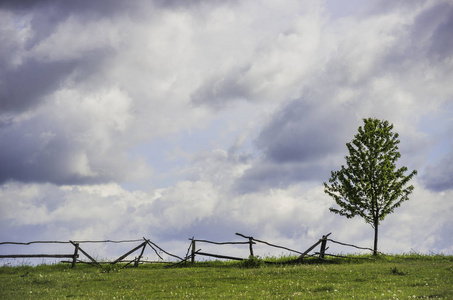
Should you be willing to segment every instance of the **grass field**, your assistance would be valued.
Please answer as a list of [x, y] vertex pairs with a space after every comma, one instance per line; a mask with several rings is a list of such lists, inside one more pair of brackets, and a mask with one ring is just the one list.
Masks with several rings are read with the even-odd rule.
[[235, 299], [415, 299], [453, 299], [453, 256], [411, 254], [413, 255], [380, 256], [377, 260], [336, 258], [324, 263], [314, 259], [296, 265], [264, 265], [258, 261], [238, 262], [223, 262], [219, 261], [201, 262], [190, 265], [168, 268], [161, 265], [141, 265], [137, 268], [106, 265], [102, 268], [81, 264], [72, 270], [68, 264], [41, 265], [36, 267], [28, 266], [0, 266], [0, 299], [165, 299], [216, 299], [220, 298]]

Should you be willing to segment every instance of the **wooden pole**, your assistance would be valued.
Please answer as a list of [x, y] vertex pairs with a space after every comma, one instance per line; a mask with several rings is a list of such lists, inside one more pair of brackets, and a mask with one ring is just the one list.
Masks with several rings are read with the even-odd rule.
[[256, 242], [252, 241], [254, 240], [254, 238], [250, 236], [246, 236], [240, 233], [235, 233], [236, 235], [249, 239], [249, 244], [250, 256], [254, 257], [253, 249], [252, 245]]
[[[187, 263], [187, 261], [189, 257], [189, 253], [191, 250], [192, 244], [191, 242], [187, 250], [184, 260], [183, 260], [186, 265]], [[192, 241], [194, 238], [195, 237], [192, 237]]]
[[327, 236], [323, 235], [322, 238], [322, 240], [321, 244], [319, 257], [320, 259], [324, 259], [326, 247], [327, 240]]
[[93, 258], [87, 253], [79, 246], [79, 243], [75, 243], [71, 241], [70, 241], [76, 248], [77, 246], [77, 250], [81, 252], [89, 259], [95, 264], [99, 266], [101, 265]]
[[256, 242], [263, 243], [269, 246], [278, 248], [286, 250], [300, 254], [302, 254], [302, 252], [285, 247], [280, 246], [273, 244], [260, 240], [259, 240], [255, 238], [253, 238], [253, 241]]
[[196, 243], [194, 239], [192, 237], [191, 246], [191, 263], [193, 264], [195, 261]]
[[79, 247], [79, 243], [76, 243], [74, 244], [75, 248], [73, 258], [72, 264], [72, 268], [75, 268], [77, 260]]
[[134, 264], [134, 267], [138, 267], [139, 263], [140, 260], [143, 255], [145, 248], [147, 244], [146, 241], [144, 244], [143, 242], [143, 247], [139, 256], [136, 260]]
[[153, 250], [160, 259], [163, 260], [163, 259], [159, 254], [157, 251], [150, 242], [150, 241], [145, 239], [147, 243]]
[[[319, 240], [309, 248], [301, 255], [298, 258], [294, 260], [291, 261], [294, 262], [298, 262], [302, 261], [302, 260], [304, 257], [306, 255], [312, 250], [320, 244], [322, 243], [322, 239]], [[326, 238], [332, 233], [330, 233], [325, 236]]]
[[317, 246], [321, 243], [321, 240], [320, 240], [314, 244], [309, 248], [301, 255], [296, 259], [294, 260], [297, 261], [301, 261], [305, 255], [306, 255]]
[[147, 242], [143, 242], [143, 243], [136, 247], [120, 257], [116, 260], [110, 263], [113, 264], [114, 264], [120, 261], [124, 258], [130, 254], [134, 252], [145, 245], [146, 243]]
[[153, 246], [155, 247], [164, 253], [170, 256], [177, 258], [181, 260], [182, 260], [184, 259], [180, 257], [172, 254], [168, 252], [167, 252], [158, 246], [154, 243], [149, 240], [147, 240], [145, 239], [150, 246], [154, 249]]
[[245, 260], [242, 258], [233, 257], [229, 256], [221, 255], [207, 253], [201, 252], [197, 252], [198, 255], [207, 256], [212, 257], [225, 259], [236, 260], [240, 261]]
[[101, 265], [93, 258], [81, 248], [79, 246], [79, 251], [81, 252], [89, 259], [95, 264], [99, 266]]

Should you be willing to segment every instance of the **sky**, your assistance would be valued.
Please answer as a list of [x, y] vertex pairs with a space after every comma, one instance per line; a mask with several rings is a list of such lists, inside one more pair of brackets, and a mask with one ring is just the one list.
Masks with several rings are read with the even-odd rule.
[[[323, 183], [345, 163], [346, 143], [351, 141], [366, 117], [388, 120], [400, 137], [398, 166], [419, 171], [411, 182], [415, 188], [409, 199], [384, 220], [380, 227], [379, 250], [386, 253], [453, 253], [453, 13], [453, 1], [276, 1], [138, 0], [24, 1], [2, 0], [0, 6], [0, 241], [133, 239], [146, 237], [164, 249], [179, 256], [185, 255], [191, 237], [216, 241], [241, 241], [236, 232], [297, 250], [304, 250], [325, 234], [332, 232], [331, 239], [364, 247], [373, 247], [373, 229], [360, 218], [348, 219], [328, 211], [335, 203], [324, 191]], [[331, 251], [338, 253], [356, 252], [356, 249], [332, 246]], [[12, 246], [2, 245], [0, 253], [16, 251]], [[97, 249], [99, 255], [110, 255], [107, 248]], [[274, 253], [272, 249], [264, 248], [257, 253]]]

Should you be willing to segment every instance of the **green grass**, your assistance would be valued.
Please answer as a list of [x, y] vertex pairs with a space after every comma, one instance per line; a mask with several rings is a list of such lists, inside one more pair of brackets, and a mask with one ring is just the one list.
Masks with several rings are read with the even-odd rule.
[[[122, 268], [118, 266], [99, 268], [79, 263], [74, 270], [67, 264], [13, 267], [9, 266], [0, 267], [0, 299], [178, 299], [182, 298], [197, 299], [349, 299], [415, 299], [426, 298], [453, 299], [453, 256], [431, 255], [403, 255], [381, 256], [375, 260], [330, 258], [328, 262], [320, 262], [315, 259], [306, 260], [303, 264], [291, 265], [265, 265], [259, 262], [224, 262], [220, 261], [202, 262], [167, 269], [162, 265], [141, 265], [137, 268]], [[273, 258], [274, 262], [285, 260]]]

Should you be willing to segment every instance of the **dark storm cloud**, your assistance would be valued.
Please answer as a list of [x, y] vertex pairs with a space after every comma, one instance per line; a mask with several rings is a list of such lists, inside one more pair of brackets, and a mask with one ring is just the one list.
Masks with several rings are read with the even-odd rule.
[[[413, 43], [418, 46], [417, 50], [433, 64], [439, 65], [442, 73], [451, 74], [453, 70], [451, 64], [445, 63], [453, 58], [453, 40], [452, 36], [453, 28], [453, 3], [449, 2], [444, 2], [436, 5], [424, 11], [415, 19], [411, 34]], [[447, 153], [438, 157], [435, 162], [427, 166], [421, 175], [422, 181], [428, 189], [439, 192], [453, 189], [453, 150], [451, 144], [451, 131], [453, 128], [450, 118], [447, 124], [439, 123], [439, 130], [444, 126], [447, 126], [445, 139], [450, 139], [447, 146]], [[451, 115], [452, 108], [450, 104], [441, 108], [447, 115]], [[445, 99], [447, 103], [451, 103], [451, 99]]]
[[[415, 18], [412, 24], [404, 25], [408, 30], [408, 34], [404, 36], [399, 36], [399, 43], [392, 48], [386, 58], [388, 64], [395, 64], [398, 66], [395, 70], [406, 65], [403, 63], [413, 59], [416, 65], [416, 60], [425, 59], [429, 60], [433, 63], [443, 63], [443, 60], [452, 56], [453, 52], [453, 40], [450, 35], [453, 29], [453, 3], [441, 1], [431, 3], [433, 4], [422, 10]], [[418, 7], [419, 9], [426, 1], [385, 1], [377, 3], [375, 8], [372, 12], [380, 14], [386, 14], [392, 11], [399, 11], [411, 10]]]
[[428, 174], [431, 174], [426, 177], [426, 184], [429, 189], [440, 192], [453, 189], [453, 156], [451, 153], [450, 156], [445, 158], [441, 160], [440, 165], [436, 168], [428, 169]]
[[5, 0], [0, 2], [0, 9], [17, 10], [26, 10], [35, 8], [38, 6], [46, 5], [50, 3], [55, 3], [59, 1], [51, 0], [44, 0], [40, 1], [30, 0]]
[[272, 163], [264, 161], [245, 171], [242, 177], [235, 181], [232, 189], [234, 193], [241, 194], [264, 191], [270, 188], [283, 188], [283, 189], [292, 184], [308, 181], [321, 180], [326, 180], [329, 176], [331, 170], [325, 166], [320, 165], [319, 162], [309, 163]]
[[442, 156], [435, 164], [428, 166], [425, 170], [422, 175], [422, 181], [428, 189], [433, 191], [440, 192], [449, 190], [453, 190], [453, 149], [450, 149], [450, 152]]
[[[80, 57], [58, 61], [51, 61], [35, 58], [23, 58], [21, 63], [17, 66], [9, 66], [11, 57], [22, 50], [19, 45], [1, 45], [2, 55], [0, 77], [0, 109], [1, 113], [10, 112], [20, 112], [36, 106], [45, 99], [44, 97], [59, 87], [62, 81], [72, 75], [76, 67], [80, 73], [96, 70], [95, 66], [101, 62], [106, 52], [96, 54], [88, 53]], [[0, 10], [11, 10], [19, 20], [26, 14], [31, 14], [30, 28], [31, 32], [24, 44], [24, 49], [28, 51], [39, 45], [45, 39], [58, 30], [59, 25], [70, 16], [74, 14], [83, 19], [97, 18], [101, 14], [108, 14], [117, 10], [121, 11], [121, 1], [80, 1], [76, 2], [70, 1], [52, 1], [3, 1], [0, 5]], [[85, 13], [88, 11], [94, 14]], [[98, 58], [93, 59], [93, 55]]]
[[0, 2], [0, 9], [15, 11], [27, 11], [52, 8], [52, 10], [59, 11], [62, 18], [72, 13], [88, 12], [100, 15], [109, 15], [117, 13], [126, 13], [132, 11], [139, 11], [139, 8], [150, 4], [160, 8], [177, 9], [187, 7], [195, 7], [199, 5], [217, 5], [226, 3], [234, 3], [238, 0], [231, 0], [227, 1], [223, 0], [195, 0], [191, 1], [181, 0], [153, 0], [149, 1], [145, 0], [133, 0], [129, 1], [117, 0], [99, 0], [95, 1], [89, 0], [70, 1], [48, 0], [42, 0], [38, 1], [34, 0], [4, 0]]
[[27, 49], [31, 48], [56, 30], [60, 24], [71, 16], [76, 15], [87, 20], [111, 16], [117, 13], [127, 13], [132, 6], [127, 4], [130, 1], [121, 1], [117, 0], [111, 1], [66, 1], [45, 0], [41, 1], [2, 1], [0, 4], [0, 10], [12, 11], [18, 18], [28, 15], [32, 17], [30, 22], [32, 33], [26, 44]]
[[34, 1], [36, 0], [5, 0], [0, 3], [0, 9], [15, 11], [35, 11], [41, 9], [51, 9], [60, 12], [60, 16], [65, 17], [69, 12], [86, 11], [96, 11], [104, 14], [108, 14], [112, 12], [122, 10], [132, 6], [135, 3], [139, 3], [142, 1], [132, 1], [110, 0], [104, 0], [92, 1], [88, 0], [72, 1], [46, 0]]
[[50, 63], [35, 61], [34, 60], [22, 65], [16, 69], [8, 72], [0, 72], [0, 109], [3, 113], [8, 111], [17, 112], [23, 111], [35, 106], [42, 101], [44, 96], [58, 88], [62, 80], [72, 72], [76, 66], [76, 62], [72, 61], [66, 61]]
[[343, 135], [338, 133], [341, 128], [339, 125], [340, 117], [336, 118], [327, 111], [319, 107], [319, 104], [305, 102], [301, 99], [291, 102], [283, 108], [261, 132], [256, 142], [257, 146], [264, 151], [267, 158], [272, 161], [277, 163], [294, 162], [309, 162], [317, 159], [337, 149], [340, 144], [339, 138]]
[[442, 3], [420, 14], [415, 21], [415, 25], [413, 28], [412, 36], [414, 40], [427, 40], [428, 44], [427, 48], [429, 57], [443, 61], [445, 59], [453, 55], [453, 41], [452, 37], [453, 27], [453, 3]]
[[263, 188], [276, 187], [283, 188], [294, 183], [304, 181], [325, 180], [329, 176], [331, 168], [336, 166], [327, 163], [329, 156], [337, 156], [346, 150], [345, 143], [352, 138], [351, 134], [356, 125], [356, 121], [347, 109], [340, 106], [335, 110], [326, 108], [332, 104], [323, 104], [308, 100], [298, 99], [290, 102], [281, 109], [261, 131], [255, 142], [264, 155], [259, 162], [245, 172], [243, 176], [236, 181], [235, 186], [237, 192], [242, 193], [248, 190], [259, 190]]
[[35, 127], [47, 128], [41, 121], [40, 124], [30, 123], [22, 127], [18, 130], [7, 130], [7, 128], [3, 128], [3, 132], [0, 132], [0, 138], [2, 142], [2, 146], [0, 149], [0, 164], [2, 167], [0, 171], [0, 184], [10, 180], [14, 180], [22, 182], [53, 182], [59, 184], [80, 184], [90, 182], [101, 182], [105, 180], [102, 176], [90, 177], [76, 174], [73, 169], [72, 164], [75, 156], [79, 154], [83, 150], [78, 148], [66, 138], [70, 133], [57, 129], [53, 133], [38, 129]]
[[363, 17], [367, 17], [371, 15], [382, 14], [386, 14], [398, 11], [406, 12], [407, 11], [412, 11], [422, 6], [427, 1], [421, 0], [406, 1], [402, 0], [384, 0], [380, 1], [376, 1], [372, 3], [363, 16]]
[[85, 115], [80, 115], [80, 124], [76, 121], [64, 120], [69, 115], [65, 106], [61, 107], [61, 112], [55, 112], [54, 108], [46, 107], [49, 111], [49, 116], [39, 113], [26, 121], [19, 121], [18, 113], [30, 111], [46, 105], [52, 94], [64, 85], [67, 80], [72, 81], [67, 87], [77, 84], [79, 88], [84, 87], [85, 92], [102, 77], [97, 71], [107, 57], [108, 51], [101, 50], [86, 53], [82, 60], [57, 61], [52, 63], [32, 61], [23, 64], [15, 70], [3, 75], [2, 82], [0, 86], [0, 139], [2, 147], [0, 149], [0, 184], [10, 179], [25, 182], [52, 182], [60, 184], [75, 184], [104, 182], [117, 178], [121, 171], [115, 174], [98, 172], [94, 177], [76, 173], [71, 165], [75, 157], [86, 154], [91, 167], [97, 168], [92, 163], [93, 155], [97, 156], [96, 151], [92, 152], [89, 146], [77, 141], [83, 135], [90, 130], [89, 126], [99, 126], [91, 121], [87, 121]]

